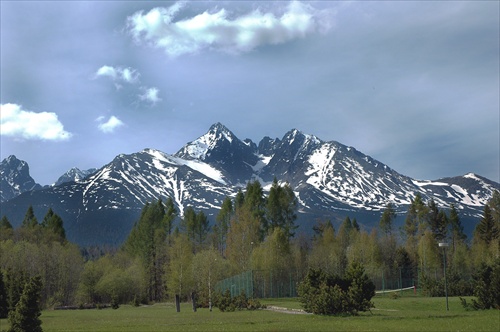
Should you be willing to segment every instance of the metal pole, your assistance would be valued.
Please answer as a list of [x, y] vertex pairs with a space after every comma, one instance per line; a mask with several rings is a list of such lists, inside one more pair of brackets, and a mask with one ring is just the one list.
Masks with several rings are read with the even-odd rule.
[[444, 264], [444, 278], [445, 288], [446, 306], [446, 310], [449, 311], [448, 299], [447, 284], [446, 267], [446, 250], [444, 246], [443, 250]]
[[439, 243], [439, 247], [442, 247], [443, 249], [443, 254], [444, 272], [444, 285], [445, 289], [446, 305], [446, 310], [449, 311], [448, 297], [447, 288], [446, 266], [446, 247], [450, 246], [449, 245], [448, 243]]

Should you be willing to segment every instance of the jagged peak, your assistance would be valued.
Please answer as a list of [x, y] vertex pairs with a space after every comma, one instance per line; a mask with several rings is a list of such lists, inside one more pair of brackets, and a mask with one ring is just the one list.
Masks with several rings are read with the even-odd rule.
[[[190, 158], [195, 159], [204, 160], [208, 153], [213, 149], [219, 144], [224, 141], [227, 141], [230, 145], [240, 140], [225, 126], [219, 122], [213, 124], [206, 133], [195, 140], [187, 144], [180, 150], [174, 155], [177, 157]], [[240, 144], [249, 145], [242, 142]]]
[[2, 164], [17, 164], [26, 165], [28, 164], [24, 161], [19, 159], [14, 155], [10, 155], [2, 161]]
[[303, 133], [303, 132], [295, 128], [287, 132], [284, 136], [282, 141], [288, 141], [290, 145], [291, 144], [297, 139], [303, 140], [305, 144], [311, 143], [318, 144], [322, 143], [322, 140], [321, 140], [317, 137], [313, 135]]

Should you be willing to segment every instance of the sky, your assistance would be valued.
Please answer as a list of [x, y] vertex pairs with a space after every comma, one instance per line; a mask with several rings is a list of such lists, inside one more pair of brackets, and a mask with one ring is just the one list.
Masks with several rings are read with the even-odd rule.
[[275, 1], [183, 1], [179, 2], [117, 1], [7, 1], [1, 0], [0, 85], [0, 156], [2, 160], [12, 154], [29, 163], [31, 176], [42, 185], [53, 183], [70, 168], [100, 168], [122, 153], [129, 154], [151, 148], [172, 154], [208, 131], [212, 123], [221, 122], [240, 139], [251, 138], [256, 144], [265, 136], [282, 138], [288, 130], [297, 129], [326, 141], [336, 141], [355, 148], [403, 174], [419, 180], [433, 180], [473, 172], [500, 183], [500, 106], [499, 1]]

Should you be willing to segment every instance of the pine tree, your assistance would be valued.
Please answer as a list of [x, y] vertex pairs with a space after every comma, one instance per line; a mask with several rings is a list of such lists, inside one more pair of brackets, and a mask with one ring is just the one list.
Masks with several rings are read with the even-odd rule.
[[14, 231], [12, 226], [7, 217], [4, 215], [0, 221], [0, 241], [10, 239], [13, 237]]
[[34, 214], [34, 211], [32, 206], [30, 205], [28, 209], [22, 222], [22, 227], [31, 228], [33, 228], [37, 226], [38, 225], [38, 221]]
[[[244, 196], [244, 201], [243, 205], [245, 206], [246, 210], [250, 212], [255, 220], [257, 220], [260, 226], [261, 234], [261, 241], [266, 236], [270, 227], [269, 223], [265, 217], [265, 209], [266, 201], [264, 197], [263, 189], [259, 181], [255, 180], [256, 181], [247, 183], [246, 190]], [[236, 207], [240, 206], [238, 199], [242, 199], [237, 197]]]
[[492, 240], [497, 239], [499, 235], [499, 230], [493, 218], [490, 206], [487, 203], [484, 208], [483, 215], [480, 221], [477, 225], [475, 231], [479, 238], [487, 244], [490, 244]]
[[189, 206], [184, 210], [184, 215], [182, 220], [181, 221], [181, 230], [186, 233], [187, 236], [189, 240], [190, 240], [193, 244], [195, 240], [196, 220], [196, 213], [193, 207]]
[[66, 236], [62, 218], [58, 215], [53, 212], [52, 208], [49, 208], [41, 224], [40, 225], [44, 228], [54, 233], [61, 243], [62, 243], [66, 240]]
[[216, 218], [216, 224], [213, 228], [216, 240], [216, 247], [221, 255], [224, 257], [225, 256], [225, 252], [227, 235], [231, 218], [234, 214], [232, 200], [228, 197], [226, 197]]
[[388, 203], [385, 208], [382, 214], [379, 224], [380, 229], [387, 235], [391, 235], [392, 233], [393, 226], [393, 222], [396, 217], [396, 213], [392, 203]]
[[0, 319], [3, 318], [7, 318], [9, 309], [7, 295], [6, 286], [4, 282], [3, 275], [2, 271], [0, 269]]
[[24, 288], [23, 292], [19, 301], [16, 305], [15, 310], [9, 314], [10, 332], [22, 332], [26, 331], [35, 332], [42, 331], [41, 325], [42, 323], [39, 317], [41, 315], [40, 300], [42, 287], [41, 276], [31, 278]]
[[467, 237], [464, 231], [463, 225], [461, 223], [458, 213], [454, 204], [451, 204], [451, 207], [448, 220], [448, 223], [451, 229], [451, 237], [452, 243], [453, 249], [459, 241], [464, 241]]
[[162, 299], [164, 287], [162, 278], [164, 274], [163, 268], [165, 259], [162, 248], [165, 244], [167, 231], [164, 226], [165, 208], [160, 198], [157, 202], [147, 203], [142, 210], [140, 219], [134, 226], [127, 239], [124, 245], [125, 250], [134, 257], [139, 257], [142, 263], [148, 277], [147, 288], [148, 300], [157, 301]]
[[8, 218], [4, 215], [0, 221], [0, 230], [13, 229], [13, 227], [11, 223], [9, 222]]
[[196, 214], [195, 231], [195, 240], [196, 248], [195, 253], [201, 250], [203, 247], [206, 241], [206, 239], [210, 230], [210, 228], [209, 221], [207, 217], [203, 212], [204, 211], [200, 211]]
[[360, 227], [355, 217], [352, 221], [352, 225], [353, 229], [354, 230], [358, 232], [360, 231]]
[[163, 224], [165, 228], [166, 232], [166, 234], [170, 237], [172, 233], [173, 229], [173, 223], [177, 215], [177, 211], [174, 205], [172, 198], [169, 197], [166, 202], [165, 205], [165, 212], [163, 220]]
[[298, 203], [294, 193], [288, 183], [283, 186], [279, 185], [276, 178], [274, 180], [267, 199], [266, 210], [267, 219], [269, 223], [268, 230], [273, 230], [276, 228], [282, 228], [289, 238], [294, 236], [296, 227], [294, 223], [297, 217], [296, 212]]

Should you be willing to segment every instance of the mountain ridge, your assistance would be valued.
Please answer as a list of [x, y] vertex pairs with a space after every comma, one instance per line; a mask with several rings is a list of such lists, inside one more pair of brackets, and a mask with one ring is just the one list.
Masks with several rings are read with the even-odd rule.
[[494, 190], [500, 190], [499, 184], [473, 173], [435, 180], [416, 180], [400, 174], [388, 166], [353, 148], [334, 141], [325, 142], [313, 135], [305, 134], [296, 129], [289, 130], [282, 139], [265, 137], [257, 144], [247, 139], [242, 141], [221, 123], [216, 123], [203, 135], [185, 145], [174, 154], [168, 154], [153, 148], [130, 154], [121, 154], [85, 178], [37, 190], [31, 190], [1, 203], [1, 207], [13, 225], [18, 224], [30, 203], [39, 214], [46, 212], [49, 205], [64, 219], [68, 237], [81, 244], [110, 242], [120, 243], [127, 235], [145, 203], [161, 198], [171, 197], [181, 215], [185, 207], [190, 206], [203, 211], [213, 220], [225, 197], [232, 197], [250, 181], [259, 180], [266, 193], [275, 177], [281, 182], [288, 182], [294, 191], [299, 202], [299, 223], [309, 229], [311, 223], [321, 218], [339, 220], [350, 214], [356, 214], [366, 220], [357, 219], [368, 228], [378, 223], [380, 211], [390, 202], [395, 205], [399, 213], [403, 213], [416, 193], [420, 193], [425, 200], [434, 199], [439, 206], [449, 207], [453, 202], [465, 218], [477, 218]]

